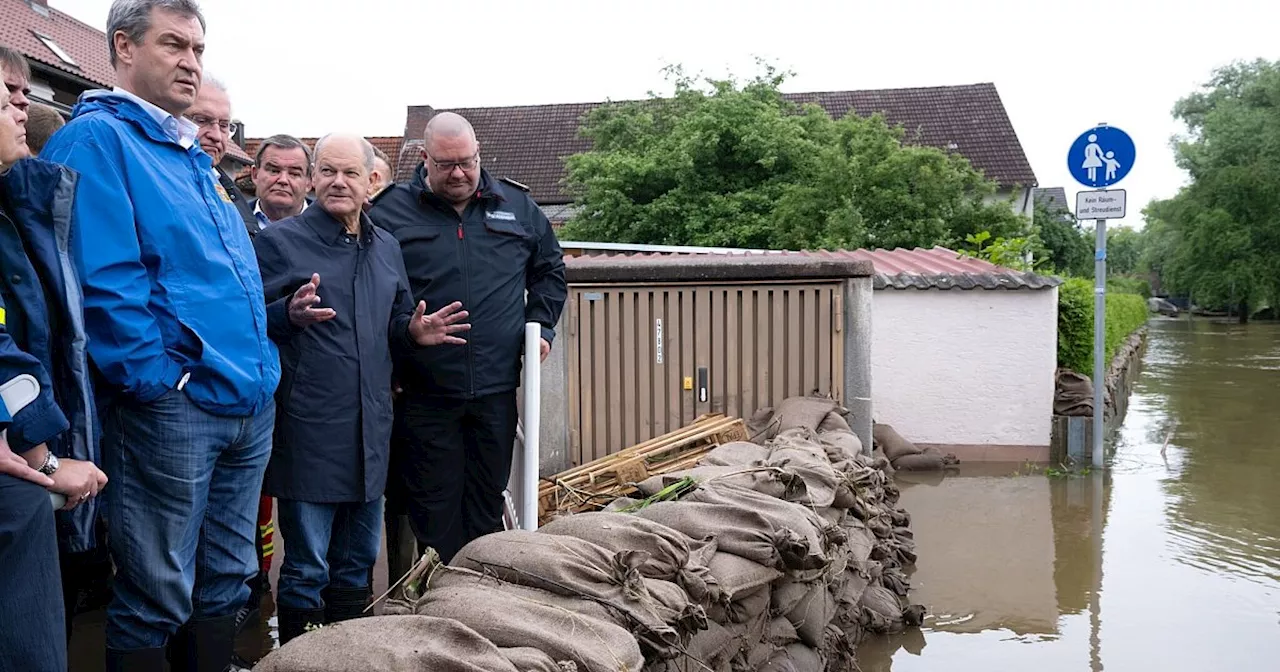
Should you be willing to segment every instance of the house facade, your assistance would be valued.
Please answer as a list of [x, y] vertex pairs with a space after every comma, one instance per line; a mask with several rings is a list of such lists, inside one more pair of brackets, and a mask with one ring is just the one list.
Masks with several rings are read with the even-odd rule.
[[[55, 109], [66, 119], [82, 93], [93, 89], [112, 89], [115, 84], [114, 70], [110, 63], [107, 37], [104, 32], [50, 6], [48, 0], [0, 0], [0, 43], [22, 53], [29, 62], [32, 72], [30, 83], [32, 101]], [[220, 166], [232, 176], [252, 161], [237, 142], [232, 142]]]
[[[852, 113], [867, 116], [881, 112], [889, 123], [906, 129], [906, 142], [958, 153], [999, 186], [999, 192], [992, 199], [1012, 200], [1015, 211], [1030, 216], [1033, 210], [1032, 190], [1037, 186], [1036, 178], [994, 84], [981, 83], [969, 85], [857, 91], [836, 91], [786, 94], [786, 98], [798, 104], [815, 103], [836, 119]], [[479, 138], [486, 167], [495, 174], [508, 177], [530, 187], [531, 194], [555, 224], [571, 217], [573, 200], [563, 185], [566, 157], [591, 149], [591, 142], [578, 134], [583, 116], [604, 103], [567, 103], [563, 104], [438, 109], [431, 106], [410, 106], [407, 111], [403, 149], [397, 167], [397, 179], [406, 178], [419, 163], [419, 148], [427, 121], [438, 112], [449, 111], [459, 113], [471, 122]]]

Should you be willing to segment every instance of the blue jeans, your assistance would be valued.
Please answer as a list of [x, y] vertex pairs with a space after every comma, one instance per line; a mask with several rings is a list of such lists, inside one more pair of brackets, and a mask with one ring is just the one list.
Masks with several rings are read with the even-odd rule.
[[235, 613], [247, 600], [250, 590], [245, 581], [257, 571], [255, 532], [259, 493], [270, 452], [274, 419], [274, 404], [252, 417], [218, 417], [199, 408], [181, 391], [171, 390], [152, 402], [115, 401], [108, 406], [103, 421], [103, 456], [110, 485], [105, 489], [112, 555], [117, 567], [113, 600], [107, 610], [106, 639], [108, 648], [122, 650], [161, 647], [189, 618], [215, 618]]
[[284, 559], [279, 572], [277, 603], [282, 607], [298, 610], [320, 609], [326, 606], [321, 594], [327, 588], [362, 588], [369, 585], [370, 571], [377, 559], [381, 542], [382, 514], [382, 497], [366, 503], [317, 503], [278, 499], [278, 530], [284, 543]]
[[62, 588], [54, 514], [48, 492], [38, 485], [6, 475], [0, 475], [0, 672], [65, 672], [67, 668], [67, 647]]

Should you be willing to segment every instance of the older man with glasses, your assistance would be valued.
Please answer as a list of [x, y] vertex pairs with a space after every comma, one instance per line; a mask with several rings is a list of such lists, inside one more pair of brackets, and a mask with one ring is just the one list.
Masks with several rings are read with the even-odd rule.
[[237, 124], [231, 118], [231, 105], [226, 86], [220, 81], [206, 74], [194, 103], [182, 116], [193, 123], [198, 129], [197, 138], [201, 149], [211, 157], [219, 195], [225, 201], [234, 205], [250, 234], [256, 233], [257, 223], [250, 201], [235, 184], [234, 179], [219, 167], [237, 130]]
[[472, 328], [466, 345], [445, 345], [415, 351], [397, 364], [398, 382], [404, 392], [397, 398], [397, 440], [392, 457], [392, 476], [398, 479], [415, 535], [423, 546], [434, 547], [446, 562], [468, 541], [501, 528], [504, 489], [508, 481], [517, 426], [516, 390], [519, 386], [524, 325], [532, 320], [542, 325], [542, 359], [549, 355], [555, 328], [567, 296], [562, 250], [547, 218], [517, 182], [495, 179], [480, 166], [480, 147], [471, 124], [455, 113], [438, 113], [426, 126], [422, 161], [412, 180], [386, 189], [375, 201], [369, 216], [398, 239], [415, 299], [434, 307], [461, 300], [471, 313]]

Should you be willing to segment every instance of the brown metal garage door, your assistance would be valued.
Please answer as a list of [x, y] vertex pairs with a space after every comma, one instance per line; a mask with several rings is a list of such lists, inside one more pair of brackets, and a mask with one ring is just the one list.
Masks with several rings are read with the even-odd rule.
[[576, 466], [681, 427], [705, 412], [721, 412], [741, 418], [792, 395], [813, 394], [843, 396], [842, 284], [835, 282], [637, 286], [633, 285], [571, 285], [567, 311], [570, 455]]

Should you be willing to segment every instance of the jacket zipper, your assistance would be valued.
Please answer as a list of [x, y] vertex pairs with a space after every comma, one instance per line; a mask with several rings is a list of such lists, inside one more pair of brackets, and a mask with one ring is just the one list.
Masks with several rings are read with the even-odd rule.
[[[464, 288], [464, 309], [469, 309], [470, 303], [470, 288], [468, 246], [464, 234], [464, 215], [458, 215], [459, 219], [458, 226], [458, 238], [460, 242], [459, 252], [461, 257]], [[469, 398], [475, 398], [475, 379], [474, 354], [472, 340], [469, 336], [466, 343], [467, 355], [467, 371], [469, 386]]]
[[359, 483], [360, 491], [367, 497], [366, 461], [367, 457], [363, 422], [364, 418], [363, 405], [364, 392], [363, 383], [363, 360], [360, 346], [361, 342], [359, 327], [361, 321], [358, 317], [360, 294], [360, 273], [362, 264], [365, 258], [365, 252], [360, 243], [360, 234], [356, 235], [355, 261], [352, 279], [352, 322], [356, 336], [355, 341], [357, 372], [357, 388], [359, 392], [359, 397], [357, 405], [357, 421], [359, 428], [359, 437], [360, 457], [359, 464], [360, 478]]

